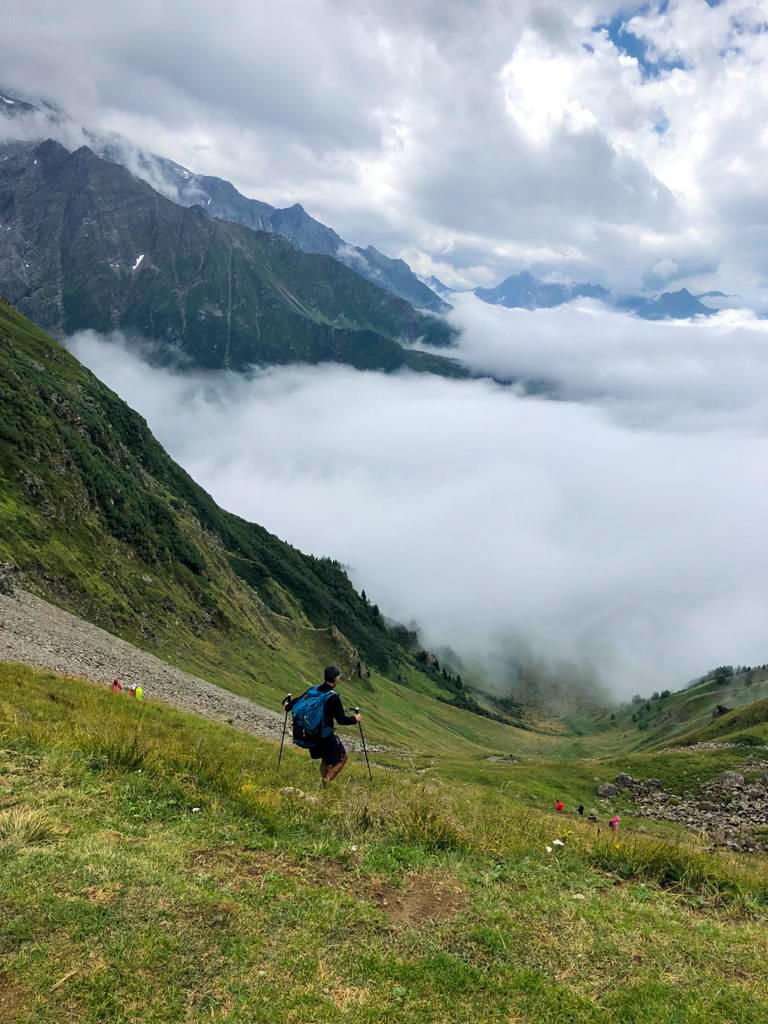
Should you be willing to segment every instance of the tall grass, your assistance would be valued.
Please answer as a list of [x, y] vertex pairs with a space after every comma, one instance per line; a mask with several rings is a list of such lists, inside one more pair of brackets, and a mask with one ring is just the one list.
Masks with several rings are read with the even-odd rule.
[[759, 904], [768, 906], [768, 878], [757, 864], [753, 869], [725, 853], [713, 854], [686, 844], [625, 835], [622, 839], [600, 838], [594, 839], [587, 852], [591, 863], [624, 879], [643, 879], [654, 883], [665, 889], [687, 894], [696, 894], [718, 903], [744, 902], [754, 900]]
[[160, 753], [156, 747], [145, 735], [140, 722], [123, 728], [81, 732], [78, 739], [78, 745], [86, 756], [89, 767], [95, 770], [113, 769], [132, 771], [144, 768], [152, 754]]
[[56, 835], [56, 826], [50, 815], [43, 811], [21, 807], [15, 807], [0, 811], [0, 848], [15, 849], [46, 844], [52, 842]]

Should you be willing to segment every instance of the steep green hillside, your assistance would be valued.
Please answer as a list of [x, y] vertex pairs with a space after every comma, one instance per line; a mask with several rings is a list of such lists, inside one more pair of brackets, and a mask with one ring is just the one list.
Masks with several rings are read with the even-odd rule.
[[281, 779], [274, 774], [274, 746], [149, 703], [142, 706], [76, 681], [0, 666], [0, 869], [2, 876], [0, 1019], [18, 1024], [181, 1024], [313, 1021], [317, 1024], [475, 1024], [609, 1024], [753, 1024], [768, 1019], [767, 879], [764, 862], [698, 852], [685, 845], [624, 835], [608, 838], [587, 825], [524, 808], [505, 791], [444, 784], [408, 773], [377, 773], [373, 785], [355, 763], [335, 790], [319, 793], [308, 763], [289, 750]]
[[655, 693], [647, 698], [635, 697], [631, 703], [619, 709], [607, 710], [597, 719], [598, 728], [620, 731], [623, 746], [636, 746], [641, 748], [697, 742], [696, 737], [711, 738], [723, 734], [729, 728], [727, 716], [721, 720], [714, 716], [718, 708], [737, 709], [768, 697], [768, 665], [735, 671], [732, 667], [726, 666], [714, 670], [694, 684], [676, 692], [664, 691]]
[[51, 140], [38, 145], [7, 142], [0, 165], [0, 280], [6, 296], [45, 329], [62, 334], [86, 328], [107, 332], [117, 328], [157, 342], [168, 358], [183, 358], [197, 367], [243, 369], [254, 364], [336, 361], [367, 369], [397, 370], [404, 367], [462, 377], [466, 372], [451, 359], [424, 356], [399, 344], [422, 339], [438, 345], [449, 343], [453, 333], [444, 320], [416, 312], [410, 304], [374, 286], [330, 257], [306, 254], [277, 235], [258, 232], [210, 217], [200, 205], [185, 209], [165, 198], [120, 166], [100, 158], [85, 146], [72, 154]]
[[304, 555], [261, 528], [222, 511], [168, 456], [152, 436], [145, 422], [64, 350], [7, 305], [0, 305], [0, 383], [3, 415], [0, 421], [1, 520], [0, 555], [14, 562], [52, 592], [69, 596], [71, 607], [98, 622], [135, 637], [159, 635], [180, 623], [192, 632], [210, 627], [237, 627], [262, 620], [269, 609], [307, 626], [338, 626], [374, 663], [384, 666], [402, 650], [379, 616], [360, 598], [337, 563]]
[[768, 744], [768, 698], [740, 706], [726, 714], [711, 719], [709, 723], [699, 728], [683, 734], [676, 742], [682, 744], [705, 742], [739, 743], [745, 745]]

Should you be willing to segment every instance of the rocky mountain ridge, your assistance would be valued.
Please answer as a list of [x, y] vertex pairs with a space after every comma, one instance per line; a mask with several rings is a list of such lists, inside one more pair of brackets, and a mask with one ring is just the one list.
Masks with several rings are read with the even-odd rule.
[[46, 329], [60, 335], [87, 328], [107, 333], [116, 329], [156, 342], [163, 357], [195, 367], [243, 370], [256, 364], [338, 361], [360, 368], [389, 371], [407, 368], [464, 377], [466, 372], [451, 359], [412, 350], [407, 343], [420, 341], [447, 346], [454, 332], [442, 319], [416, 312], [410, 304], [374, 286], [330, 257], [304, 253], [283, 238], [210, 217], [200, 205], [183, 209], [122, 168], [82, 147], [73, 153], [50, 139], [43, 143], [0, 143], [0, 280], [10, 301]]
[[258, 230], [277, 234], [287, 239], [304, 252], [330, 256], [375, 285], [410, 303], [416, 308], [439, 314], [447, 312], [451, 307], [418, 277], [403, 260], [389, 258], [371, 245], [361, 247], [348, 243], [331, 228], [314, 218], [298, 203], [286, 208], [278, 208], [259, 200], [246, 197], [230, 182], [217, 177], [195, 173], [170, 159], [140, 150], [118, 135], [105, 135], [77, 126], [65, 113], [42, 101], [23, 98], [12, 90], [0, 92], [0, 117], [34, 120], [39, 142], [55, 132], [44, 130], [66, 124], [72, 129], [67, 134], [79, 134], [96, 154], [124, 166], [175, 202], [185, 207], [202, 205], [211, 216]]

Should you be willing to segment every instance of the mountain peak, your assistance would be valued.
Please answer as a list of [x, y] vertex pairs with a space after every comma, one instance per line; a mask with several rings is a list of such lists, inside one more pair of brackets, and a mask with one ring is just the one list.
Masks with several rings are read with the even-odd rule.
[[66, 157], [70, 155], [68, 150], [58, 142], [51, 138], [49, 138], [35, 146], [34, 154], [36, 159], [50, 160], [52, 158]]
[[650, 299], [640, 296], [626, 298], [620, 301], [619, 306], [632, 312], [645, 319], [657, 320], [666, 319], [686, 319], [696, 316], [712, 316], [716, 311], [703, 303], [685, 287], [673, 292], [664, 292]]
[[473, 292], [477, 297], [486, 302], [511, 308], [522, 308], [531, 310], [541, 308], [550, 308], [561, 305], [579, 297], [605, 299], [609, 293], [602, 286], [592, 283], [569, 283], [548, 282], [538, 279], [527, 269], [506, 278], [494, 288], [478, 288]]

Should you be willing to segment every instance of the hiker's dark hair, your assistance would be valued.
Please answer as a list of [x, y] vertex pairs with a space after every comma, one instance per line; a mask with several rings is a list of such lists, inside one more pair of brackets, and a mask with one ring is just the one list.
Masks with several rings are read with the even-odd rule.
[[324, 681], [327, 683], [333, 683], [342, 674], [340, 669], [336, 665], [332, 665], [324, 669]]

